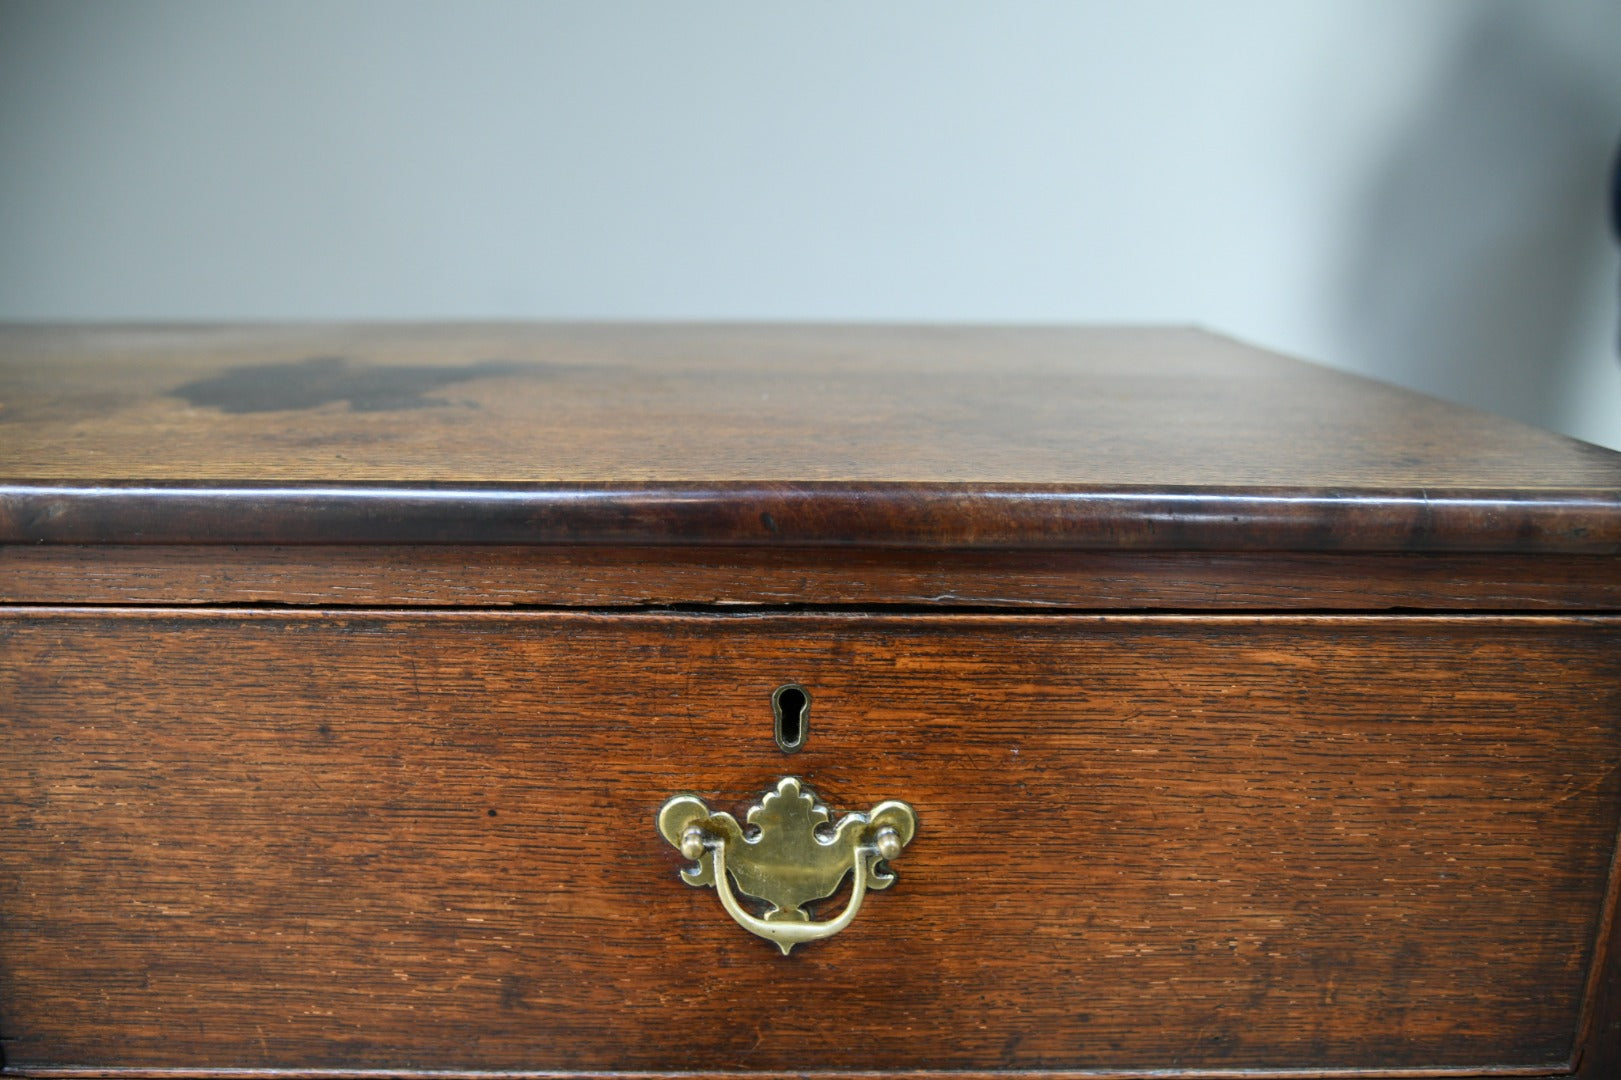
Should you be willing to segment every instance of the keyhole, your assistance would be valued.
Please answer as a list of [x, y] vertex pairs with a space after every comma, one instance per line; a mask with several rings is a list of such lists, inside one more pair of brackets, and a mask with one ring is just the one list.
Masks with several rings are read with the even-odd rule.
[[780, 749], [786, 753], [794, 753], [802, 748], [808, 736], [808, 718], [810, 699], [808, 692], [801, 686], [790, 683], [777, 688], [772, 695], [772, 701], [775, 720], [775, 740]]

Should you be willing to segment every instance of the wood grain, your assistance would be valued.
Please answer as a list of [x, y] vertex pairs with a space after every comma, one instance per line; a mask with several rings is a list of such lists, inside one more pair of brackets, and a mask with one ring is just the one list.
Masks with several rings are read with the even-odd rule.
[[651, 485], [542, 485], [466, 487], [201, 485], [0, 485], [0, 544], [437, 544], [624, 545], [695, 544], [869, 548], [1399, 552], [1474, 552], [1621, 555], [1621, 488], [1596, 490], [1265, 489], [1092, 489], [1034, 485], [989, 487], [949, 484], [743, 482]]
[[[5, 615], [0, 684], [9, 726], [1, 754], [0, 1029], [10, 1068], [642, 1070], [1260, 1070], [1560, 1071], [1571, 1063], [1606, 892], [1621, 792], [1621, 620], [1612, 617], [947, 616], [24, 610]], [[725, 920], [713, 895], [677, 882], [678, 856], [652, 830], [653, 811], [678, 788], [738, 810], [790, 770], [840, 809], [902, 796], [921, 816], [896, 889], [876, 896], [844, 935], [783, 957]], [[813, 693], [811, 745], [789, 760], [772, 747], [769, 692], [793, 679]]]
[[861, 606], [1098, 610], [1621, 610], [1621, 558], [1602, 556], [1100, 552], [850, 550], [832, 556], [818, 549], [701, 547], [325, 546], [0, 545], [0, 603], [153, 605], [273, 603], [306, 606], [475, 606], [636, 607], [688, 605]]
[[[0, 327], [0, 387], [9, 438], [0, 451], [0, 477], [66, 480], [384, 481], [422, 483], [819, 481], [1334, 488], [1612, 487], [1618, 455], [1480, 413], [1191, 330], [1142, 328], [688, 325], [424, 325], [380, 326]], [[187, 395], [183, 387], [258, 369], [237, 394]], [[299, 374], [311, 357], [343, 360], [350, 376]]]
[[687, 543], [1260, 550], [1621, 552], [1621, 455], [1355, 377], [1311, 367], [1200, 332], [1138, 329], [688, 326], [401, 326], [389, 327], [28, 328], [0, 331], [0, 543]]

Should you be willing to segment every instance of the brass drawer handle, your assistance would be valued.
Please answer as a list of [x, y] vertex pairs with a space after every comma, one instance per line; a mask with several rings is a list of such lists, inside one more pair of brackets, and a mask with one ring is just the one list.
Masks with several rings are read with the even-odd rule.
[[[665, 802], [657, 817], [660, 834], [696, 866], [681, 869], [682, 879], [694, 888], [713, 884], [727, 913], [749, 932], [774, 942], [785, 956], [795, 945], [828, 937], [847, 927], [859, 911], [867, 889], [887, 889], [897, 878], [883, 863], [896, 857], [915, 834], [917, 816], [909, 805], [893, 799], [879, 803], [868, 813], [846, 813], [831, 828], [829, 810], [794, 777], [784, 778], [747, 812], [746, 820], [759, 831], [751, 838], [728, 812], [712, 813], [699, 797], [678, 794]], [[846, 875], [852, 875], [851, 896], [842, 913], [829, 920], [814, 923], [801, 905], [833, 895]], [[732, 880], [739, 892], [772, 905], [762, 917], [746, 912], [733, 893]]]

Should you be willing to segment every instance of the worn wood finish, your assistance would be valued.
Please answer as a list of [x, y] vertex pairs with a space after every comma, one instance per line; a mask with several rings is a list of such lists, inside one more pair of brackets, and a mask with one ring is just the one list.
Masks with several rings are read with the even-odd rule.
[[1199, 332], [1108, 329], [678, 326], [9, 329], [0, 332], [0, 494], [0, 542], [145, 543], [687, 543], [1074, 549], [1621, 552], [1621, 455], [1364, 380], [1316, 369]]
[[1621, 554], [1621, 488], [1521, 490], [1338, 489], [1248, 489], [1220, 486], [1178, 489], [1041, 485], [1006, 486], [894, 483], [748, 483], [731, 484], [425, 486], [25, 484], [0, 485], [0, 543], [395, 544], [638, 544], [811, 545], [841, 548], [1048, 549], [1286, 551], [1541, 552], [1560, 554]]
[[1611, 891], [1603, 937], [1605, 942], [1602, 960], [1593, 970], [1588, 1011], [1585, 1021], [1577, 1074], [1586, 1080], [1606, 1080], [1621, 1075], [1621, 916], [1621, 851], [1621, 842], [1618, 842], [1617, 859], [1611, 869]]
[[[1609, 617], [953, 616], [15, 610], [5, 616], [0, 699], [9, 702], [0, 789], [7, 947], [0, 955], [0, 1018], [9, 1068], [186, 1067], [583, 1070], [1197, 1069], [1558, 1070], [1572, 1058], [1600, 926], [1621, 797], [1621, 620]], [[783, 957], [724, 918], [713, 895], [675, 881], [679, 857], [652, 830], [653, 811], [679, 788], [736, 809], [791, 771], [840, 809], [902, 796], [922, 820], [895, 889], [876, 896], [844, 935]], [[770, 690], [793, 679], [813, 693], [811, 745], [790, 759], [771, 744]]]
[[1612, 487], [1617, 478], [1615, 454], [1405, 391], [1300, 363], [1207, 333], [1179, 329], [696, 325], [542, 326], [0, 327], [0, 374], [7, 430], [0, 476], [74, 482], [115, 480], [429, 483], [837, 481], [1150, 487], [1219, 486], [1319, 489]]
[[691, 605], [858, 606], [1104, 610], [1564, 610], [1621, 610], [1621, 558], [1578, 556], [1113, 552], [1036, 552], [893, 550], [827, 552], [804, 548], [424, 546], [324, 546], [0, 545], [0, 603], [169, 605], [267, 603], [322, 606], [482, 606], [633, 607]]

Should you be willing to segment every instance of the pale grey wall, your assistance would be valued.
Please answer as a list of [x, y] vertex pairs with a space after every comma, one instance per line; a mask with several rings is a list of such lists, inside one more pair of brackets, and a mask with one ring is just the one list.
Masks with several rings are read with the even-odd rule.
[[1404, 0], [1159, 2], [474, 3], [0, 0], [0, 317], [42, 319], [457, 317], [890, 319], [1195, 322], [1621, 447], [1621, 370], [1614, 357], [1618, 262], [1604, 235], [1603, 180], [1621, 130], [1621, 3], [1548, 0], [1538, 4]]

